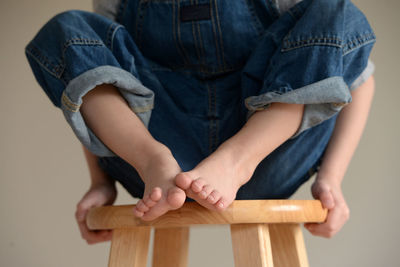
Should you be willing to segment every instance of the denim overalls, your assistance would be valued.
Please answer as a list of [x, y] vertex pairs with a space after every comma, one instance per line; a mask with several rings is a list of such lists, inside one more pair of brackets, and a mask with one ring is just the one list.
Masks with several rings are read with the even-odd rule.
[[79, 139], [90, 151], [99, 156], [99, 164], [109, 175], [117, 180], [135, 197], [141, 197], [144, 189], [143, 183], [135, 170], [106, 147], [85, 124], [79, 110], [83, 95], [96, 86], [105, 83], [116, 86], [131, 108], [148, 128], [151, 134], [170, 149], [184, 172], [190, 170], [211, 153], [223, 142], [239, 131], [246, 121], [255, 111], [264, 109], [274, 102], [305, 104], [304, 116], [298, 132], [261, 162], [250, 181], [239, 190], [237, 199], [287, 198], [316, 171], [333, 130], [337, 113], [351, 100], [351, 90], [365, 71], [375, 36], [363, 14], [348, 0], [305, 0], [297, 4], [284, 14], [280, 14], [272, 0], [128, 0], [120, 2], [115, 21], [97, 14], [81, 11], [70, 11], [57, 15], [47, 23], [27, 46], [26, 53], [36, 78], [54, 105], [62, 109], [66, 119]]

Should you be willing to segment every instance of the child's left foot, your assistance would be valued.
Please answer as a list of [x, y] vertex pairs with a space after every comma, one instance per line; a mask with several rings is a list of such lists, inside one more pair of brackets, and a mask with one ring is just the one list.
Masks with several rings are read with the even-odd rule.
[[184, 190], [185, 190], [187, 196], [193, 199], [201, 205], [209, 209], [220, 211], [224, 210], [232, 203], [236, 196], [238, 189], [250, 179], [254, 169], [248, 168], [241, 168], [240, 164], [235, 164], [221, 153], [214, 152], [214, 153], [202, 161], [191, 171], [181, 173], [176, 176], [175, 181], [176, 185]]

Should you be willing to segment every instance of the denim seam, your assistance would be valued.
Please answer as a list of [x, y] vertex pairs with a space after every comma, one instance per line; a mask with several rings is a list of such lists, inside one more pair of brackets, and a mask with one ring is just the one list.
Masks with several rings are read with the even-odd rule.
[[[206, 66], [205, 57], [205, 51], [203, 43], [203, 39], [201, 33], [200, 24], [197, 22], [196, 21], [197, 27], [197, 28], [199, 36], [199, 41], [200, 45], [201, 53], [202, 56], [201, 61], [204, 66]], [[196, 5], [198, 1], [196, 0]]]
[[187, 53], [185, 48], [182, 42], [181, 35], [181, 29], [180, 12], [180, 1], [177, 1], [178, 5], [177, 6], [178, 10], [177, 15], [177, 24], [178, 42], [180, 47], [181, 47], [184, 58], [185, 61], [190, 64], [190, 58]]
[[336, 37], [315, 37], [302, 40], [293, 41], [289, 41], [290, 36], [290, 32], [287, 37], [284, 38], [282, 47], [281, 52], [285, 52], [304, 47], [320, 45], [327, 46], [332, 46], [338, 48], [342, 48], [342, 40]]
[[[214, 75], [223, 74], [230, 71], [236, 71], [240, 70], [243, 66], [244, 65], [237, 66], [233, 66], [228, 68], [223, 71], [219, 70], [215, 71], [202, 70], [201, 67], [202, 67], [200, 64], [200, 70], [189, 70], [187, 69], [193, 66], [174, 66], [170, 68], [155, 67], [151, 67], [151, 70], [156, 71], [167, 71], [165, 70], [174, 71], [181, 70], [185, 71], [194, 72], [199, 72], [205, 74], [209, 74]], [[195, 67], [198, 65], [194, 65]]]
[[154, 107], [154, 105], [152, 104], [149, 105], [141, 107], [137, 107], [131, 106], [131, 109], [136, 113], [142, 113], [147, 112], [153, 109]]
[[135, 31], [136, 38], [135, 42], [137, 43], [138, 47], [142, 47], [142, 36], [143, 22], [145, 14], [145, 9], [144, 5], [147, 5], [147, 1], [141, 0], [140, 0], [137, 14], [136, 18]]
[[219, 48], [218, 44], [217, 39], [216, 27], [214, 22], [215, 18], [214, 11], [216, 9], [212, 8], [212, 5], [210, 5], [211, 9], [211, 18], [212, 28], [214, 36], [215, 45], [217, 57], [217, 61], [220, 68], [222, 62], [221, 61], [220, 51]]
[[251, 22], [257, 32], [258, 36], [261, 36], [263, 33], [263, 27], [261, 22], [256, 14], [255, 10], [254, 9], [254, 1], [252, 0], [247, 0], [245, 1], [249, 4], [246, 5], [248, 10], [251, 15]]
[[66, 83], [68, 83], [66, 79], [62, 77], [64, 73], [65, 67], [65, 53], [69, 47], [76, 45], [85, 46], [100, 46], [104, 47], [104, 43], [102, 41], [94, 39], [78, 38], [73, 38], [68, 40], [63, 44], [63, 45], [61, 57], [61, 63], [62, 69], [60, 75], [60, 79], [64, 81]]
[[122, 19], [124, 18], [125, 13], [128, 1], [126, 0], [122, 0], [120, 3], [120, 4], [116, 17], [116, 21], [120, 23], [122, 23]]
[[199, 62], [202, 62], [201, 52], [200, 51], [198, 39], [195, 32], [195, 22], [192, 21], [191, 23], [192, 25], [192, 32], [194, 40], [194, 44], [196, 52], [197, 57]]
[[[31, 43], [26, 49], [26, 53], [30, 55], [38, 64], [50, 74], [55, 77], [59, 79], [61, 78], [62, 72], [60, 74], [59, 72], [61, 64], [55, 65], [52, 63], [50, 61], [47, 57], [40, 52], [40, 50]], [[64, 80], [61, 81], [65, 84]]]
[[[172, 13], [172, 29], [173, 37], [175, 45], [175, 47], [178, 52], [182, 58], [183, 62], [183, 65], [187, 64], [186, 63], [185, 57], [183, 53], [179, 47], [178, 38], [177, 40], [176, 23], [177, 25], [176, 20], [176, 3], [175, 1], [177, 0], [173, 0], [172, 7], [173, 12]], [[179, 13], [179, 10], [178, 11]]]
[[[344, 56], [361, 47], [370, 43], [372, 43], [376, 41], [376, 38], [374, 33], [368, 33], [355, 38], [344, 45], [342, 49], [343, 49], [343, 56]], [[354, 44], [356, 46], [352, 47], [350, 46]]]
[[79, 111], [80, 105], [73, 103], [65, 93], [65, 91], [63, 91], [61, 100], [65, 107], [70, 111], [75, 113]]
[[[354, 50], [363, 46], [370, 43], [375, 42], [375, 35], [372, 33], [365, 34], [358, 37], [344, 44], [343, 45], [343, 40], [337, 37], [315, 37], [302, 40], [293, 41], [289, 41], [290, 36], [291, 32], [283, 39], [283, 46], [280, 52], [285, 52], [304, 47], [313, 46], [329, 46], [338, 48], [342, 50], [343, 57]], [[357, 46], [351, 47], [352, 44], [358, 44]]]
[[216, 21], [218, 27], [219, 37], [219, 41], [221, 49], [221, 53], [223, 68], [225, 70], [227, 65], [225, 59], [225, 53], [223, 43], [222, 33], [220, 25], [220, 21], [218, 9], [218, 4], [216, 0], [214, 0], [215, 5]]
[[[198, 42], [197, 37], [195, 33], [195, 22], [193, 21], [191, 22], [192, 28], [192, 33], [194, 41], [194, 44], [196, 52], [197, 57], [199, 62], [201, 62], [201, 57], [198, 45]], [[193, 5], [194, 5], [194, 4], [193, 0], [190, 0], [190, 4]]]
[[109, 50], [113, 51], [113, 44], [115, 35], [118, 30], [118, 29], [122, 27], [122, 25], [115, 23], [114, 23], [110, 25], [107, 31], [107, 46], [111, 49]]

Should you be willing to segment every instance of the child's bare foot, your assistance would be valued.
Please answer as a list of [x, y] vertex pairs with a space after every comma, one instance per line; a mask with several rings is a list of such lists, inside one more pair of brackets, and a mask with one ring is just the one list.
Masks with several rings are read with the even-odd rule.
[[139, 173], [145, 184], [144, 198], [139, 201], [134, 209], [134, 214], [144, 220], [149, 221], [154, 219], [164, 214], [168, 211], [180, 208], [183, 204], [186, 198], [185, 192], [180, 188], [175, 185], [174, 180], [175, 177], [181, 170], [175, 159], [169, 150], [164, 150], [150, 158], [149, 162]]
[[216, 151], [197, 165], [193, 170], [187, 172], [183, 172], [177, 175], [175, 181], [176, 185], [185, 190], [187, 196], [195, 200], [200, 204], [208, 209], [220, 211], [224, 210], [232, 203], [236, 196], [238, 189], [250, 179], [254, 169], [246, 167], [245, 169], [241, 167], [245, 165], [236, 164], [231, 160], [231, 156]]

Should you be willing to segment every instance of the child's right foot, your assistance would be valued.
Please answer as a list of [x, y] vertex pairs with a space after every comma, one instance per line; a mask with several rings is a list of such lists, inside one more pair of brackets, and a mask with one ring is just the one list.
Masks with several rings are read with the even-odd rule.
[[149, 160], [149, 162], [139, 173], [145, 184], [144, 198], [139, 201], [134, 209], [135, 216], [147, 221], [155, 219], [170, 210], [174, 210], [180, 208], [183, 204], [186, 198], [185, 192], [180, 188], [175, 185], [174, 179], [177, 174], [181, 172], [180, 167], [171, 153], [168, 149], [163, 149], [162, 152], [158, 153]]

